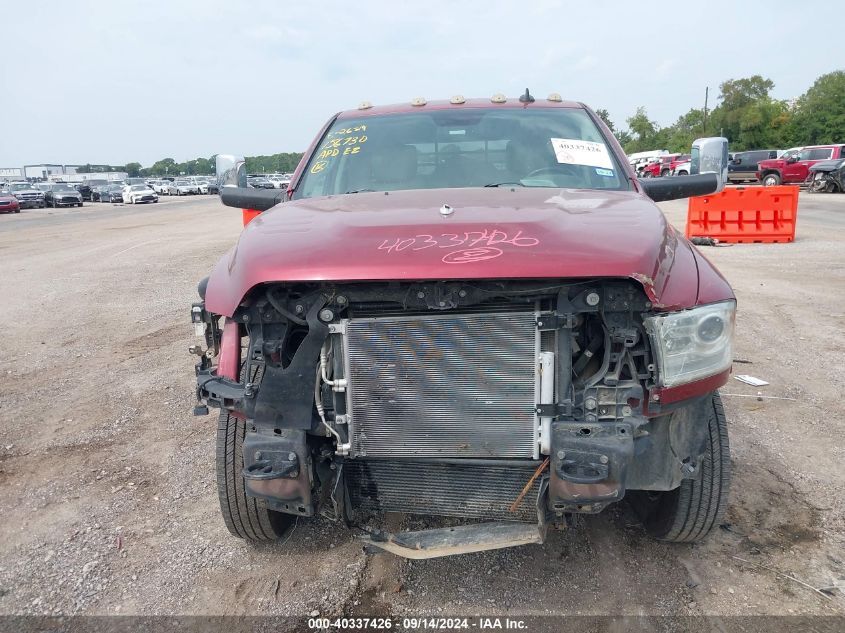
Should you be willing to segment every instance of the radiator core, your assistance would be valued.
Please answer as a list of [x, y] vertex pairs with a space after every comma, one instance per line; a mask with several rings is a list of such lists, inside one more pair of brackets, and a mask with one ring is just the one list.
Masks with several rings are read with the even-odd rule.
[[537, 358], [539, 343], [535, 312], [522, 312], [397, 316], [351, 319], [346, 322], [344, 344], [345, 364], [348, 381], [347, 404], [352, 435], [352, 457], [495, 457], [528, 458], [536, 457]]

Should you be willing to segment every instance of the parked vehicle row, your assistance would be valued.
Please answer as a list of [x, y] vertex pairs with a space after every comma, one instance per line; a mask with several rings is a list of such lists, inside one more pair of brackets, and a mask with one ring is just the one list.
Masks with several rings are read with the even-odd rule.
[[287, 189], [293, 174], [248, 174], [247, 181], [248, 188], [280, 188]]
[[36, 208], [70, 206], [83, 206], [83, 198], [80, 192], [66, 183], [39, 183], [31, 184], [25, 181], [11, 182], [7, 190], [17, 199], [20, 208]]
[[[737, 152], [729, 155], [728, 181], [734, 184], [758, 182], [766, 186], [774, 186], [782, 184], [803, 184], [811, 177], [810, 168], [821, 161], [833, 161], [845, 159], [845, 145], [832, 144], [792, 148], [787, 150], [775, 149], [766, 149]], [[652, 152], [643, 152], [627, 157], [640, 178], [646, 178], [690, 175], [690, 155], [673, 154], [660, 150]], [[834, 181], [824, 180], [827, 190], [835, 190], [837, 186]], [[836, 169], [821, 172], [834, 174]]]

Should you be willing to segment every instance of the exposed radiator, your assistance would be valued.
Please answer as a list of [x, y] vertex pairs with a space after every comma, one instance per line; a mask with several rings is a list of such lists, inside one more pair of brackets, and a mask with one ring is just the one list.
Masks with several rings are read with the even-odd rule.
[[539, 341], [534, 312], [452, 314], [351, 319], [346, 323], [345, 356], [353, 456], [523, 457], [530, 458], [536, 455], [537, 354]]
[[539, 477], [514, 513], [509, 508], [537, 468], [537, 464], [482, 465], [427, 462], [375, 460], [348, 460], [344, 466], [352, 507], [371, 512], [397, 512], [533, 522], [537, 521], [536, 502], [540, 484]]

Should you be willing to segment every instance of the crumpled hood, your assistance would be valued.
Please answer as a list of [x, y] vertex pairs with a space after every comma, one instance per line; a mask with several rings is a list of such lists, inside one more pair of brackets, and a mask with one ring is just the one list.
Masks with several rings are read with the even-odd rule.
[[[609, 277], [632, 278], [641, 283], [655, 306], [671, 309], [696, 305], [698, 290], [698, 268], [689, 243], [677, 234], [653, 202], [637, 192], [500, 187], [365, 193], [298, 200], [282, 204], [254, 219], [244, 230], [236, 246], [218, 263], [209, 282], [205, 305], [213, 312], [230, 316], [246, 293], [257, 284], [276, 281], [343, 281]], [[726, 298], [733, 296], [724, 282]]]

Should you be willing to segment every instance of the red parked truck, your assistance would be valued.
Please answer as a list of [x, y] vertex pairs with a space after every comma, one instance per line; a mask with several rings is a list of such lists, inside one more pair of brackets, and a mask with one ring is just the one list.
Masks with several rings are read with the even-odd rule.
[[720, 191], [727, 177], [727, 140], [699, 138], [692, 150], [693, 176], [638, 181], [616, 139], [590, 108], [554, 95], [538, 100], [527, 92], [521, 98], [463, 99], [373, 107], [368, 103], [330, 118], [306, 152], [286, 191], [247, 188], [243, 158], [217, 155], [223, 204], [261, 211], [201, 285], [191, 316], [203, 344], [190, 348], [198, 355], [196, 415], [220, 408], [217, 436], [217, 484], [223, 519], [233, 535], [254, 541], [278, 540], [300, 519], [319, 514], [362, 529], [385, 512], [454, 516], [476, 521], [462, 526], [392, 534], [367, 528], [366, 549], [422, 558], [542, 542], [548, 527], [579, 513], [595, 513], [626, 497], [656, 538], [683, 543], [702, 539], [720, 520], [726, 507], [730, 468], [727, 427], [717, 391], [731, 371], [735, 297], [726, 280], [665, 218], [654, 202]]
[[806, 180], [811, 166], [822, 160], [845, 158], [845, 145], [817, 145], [788, 151], [779, 158], [759, 161], [756, 175], [757, 179], [765, 186], [776, 186], [782, 184], [801, 184]]
[[655, 177], [664, 177], [673, 175], [671, 166], [681, 154], [668, 154], [658, 158], [644, 167], [641, 172], [640, 176], [646, 178]]

